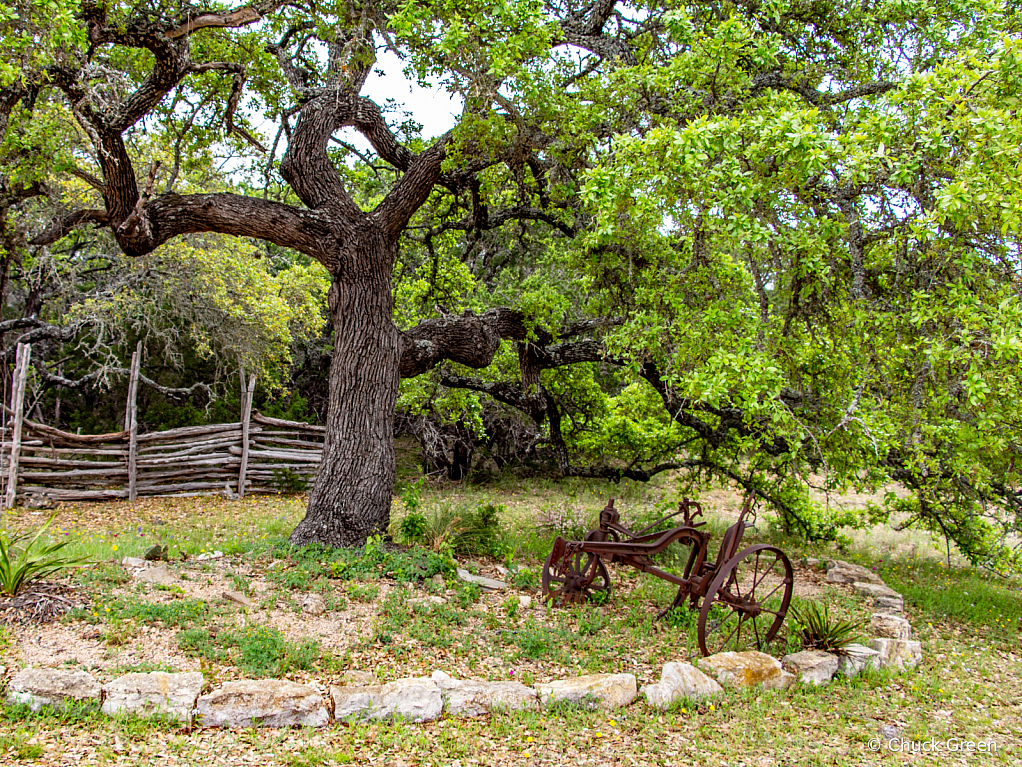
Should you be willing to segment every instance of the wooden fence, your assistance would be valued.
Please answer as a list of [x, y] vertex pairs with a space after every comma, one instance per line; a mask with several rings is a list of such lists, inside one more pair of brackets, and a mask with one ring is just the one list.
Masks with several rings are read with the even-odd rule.
[[186, 427], [138, 435], [136, 406], [139, 350], [133, 359], [124, 431], [106, 434], [76, 435], [23, 418], [24, 382], [31, 350], [27, 346], [18, 356], [11, 407], [5, 409], [10, 417], [0, 431], [2, 439], [0, 471], [8, 479], [4, 501], [6, 507], [32, 496], [44, 496], [54, 501], [133, 499], [140, 496], [187, 496], [222, 493], [276, 492], [298, 479], [309, 481], [317, 474], [322, 452], [325, 427], [267, 417], [251, 411], [255, 377], [242, 378], [242, 421], [233, 423]]

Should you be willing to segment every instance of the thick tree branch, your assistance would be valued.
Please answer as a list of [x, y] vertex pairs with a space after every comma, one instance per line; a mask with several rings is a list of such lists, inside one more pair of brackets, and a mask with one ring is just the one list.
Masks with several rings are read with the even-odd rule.
[[268, 2], [256, 2], [228, 13], [200, 12], [194, 16], [189, 13], [188, 17], [176, 26], [166, 31], [166, 36], [171, 40], [186, 37], [202, 29], [213, 28], [235, 28], [245, 26], [259, 21], [266, 15], [280, 7], [284, 3], [275, 0]]
[[322, 208], [330, 210], [340, 217], [356, 222], [365, 220], [366, 216], [353, 200], [327, 153], [327, 147], [332, 134], [350, 118], [357, 96], [349, 91], [333, 90], [304, 104], [300, 112], [281, 165], [281, 174], [306, 206], [313, 209]]
[[442, 138], [416, 158], [407, 172], [374, 210], [373, 214], [382, 230], [386, 239], [390, 242], [396, 242], [410, 219], [426, 200], [441, 177], [441, 167], [446, 154], [447, 138]]
[[[318, 260], [330, 269], [336, 266], [334, 252], [323, 247], [322, 242], [331, 235], [330, 222], [312, 211], [305, 211], [269, 200], [227, 193], [205, 194], [183, 196], [175, 193], [167, 193], [153, 198], [141, 211], [139, 223], [132, 237], [123, 239], [121, 244], [127, 255], [143, 255], [176, 236], [189, 233], [210, 232], [261, 239], [298, 250]], [[77, 211], [55, 222], [45, 231], [32, 240], [31, 244], [38, 245], [50, 244], [71, 231], [74, 227], [87, 222], [108, 225], [113, 223], [104, 211]]]

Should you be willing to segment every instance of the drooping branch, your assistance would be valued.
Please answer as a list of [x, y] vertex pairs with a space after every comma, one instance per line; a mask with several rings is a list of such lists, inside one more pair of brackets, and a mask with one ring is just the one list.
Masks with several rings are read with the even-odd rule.
[[439, 382], [442, 386], [479, 392], [484, 394], [498, 401], [531, 415], [532, 403], [533, 398], [528, 395], [516, 384], [509, 382], [489, 382], [465, 376], [446, 374], [440, 377]]
[[8, 361], [14, 358], [17, 345], [22, 343], [27, 344], [38, 343], [44, 341], [72, 341], [88, 322], [78, 322], [65, 326], [53, 325], [34, 318], [30, 317], [10, 320], [0, 325], [0, 333], [13, 329], [31, 328], [5, 347], [0, 353], [0, 360]]

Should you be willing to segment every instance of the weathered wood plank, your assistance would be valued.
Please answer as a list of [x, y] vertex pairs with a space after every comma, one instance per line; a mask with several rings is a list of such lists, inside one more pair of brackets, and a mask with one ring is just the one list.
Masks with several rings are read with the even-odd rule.
[[250, 439], [250, 432], [252, 408], [256, 378], [255, 374], [250, 374], [246, 387], [245, 371], [240, 370], [242, 394], [242, 431], [241, 460], [238, 479], [238, 498], [244, 497], [249, 456], [251, 444]]
[[127, 469], [127, 464], [124, 462], [59, 459], [41, 456], [23, 455], [20, 460], [20, 466], [30, 466], [64, 468], [68, 469], [77, 468], [95, 468], [104, 470], [115, 469]]
[[267, 437], [265, 434], [253, 439], [252, 444], [266, 447], [287, 446], [309, 449], [316, 449], [321, 450], [323, 446], [322, 442], [315, 442], [303, 440], [291, 439], [284, 439], [272, 437]]
[[154, 491], [161, 493], [194, 490], [208, 490], [217, 491], [223, 489], [224, 485], [224, 481], [212, 481], [210, 482], [191, 482], [170, 484], [156, 483], [140, 482], [138, 487], [140, 493]]
[[139, 442], [151, 443], [155, 441], [167, 441], [177, 439], [183, 439], [205, 434], [212, 434], [229, 430], [241, 430], [240, 422], [199, 426], [181, 427], [165, 431], [153, 432], [139, 436]]
[[[318, 463], [321, 461], [322, 451], [314, 450], [251, 450], [249, 453], [250, 460], [255, 460], [263, 458], [274, 458], [280, 460], [289, 460]], [[240, 455], [242, 449], [231, 447], [230, 452], [235, 455]]]
[[173, 458], [148, 459], [139, 462], [140, 468], [153, 468], [175, 466], [204, 466], [230, 463], [237, 466], [240, 459], [225, 451], [223, 452]]
[[[127, 437], [127, 432], [121, 432], [93, 435], [80, 435], [74, 434], [32, 421], [26, 418], [24, 422], [24, 428], [41, 436], [64, 440], [72, 443], [91, 444], [123, 440]], [[15, 415], [12, 409], [5, 406], [5, 410], [12, 415]]]
[[128, 500], [134, 502], [137, 497], [136, 485], [137, 475], [138, 442], [137, 411], [137, 397], [141, 358], [142, 342], [139, 341], [133, 354], [130, 368], [129, 385], [125, 429], [129, 433], [128, 468]]
[[31, 344], [18, 344], [16, 352], [15, 386], [13, 391], [12, 404], [15, 420], [13, 425], [11, 447], [9, 458], [7, 484], [4, 504], [5, 508], [12, 508], [15, 501], [18, 478], [18, 468], [24, 419], [23, 409], [28, 370], [31, 354]]
[[111, 490], [75, 490], [34, 486], [25, 486], [19, 491], [19, 495], [45, 495], [54, 500], [93, 500], [127, 498], [127, 489]]
[[241, 435], [239, 431], [236, 436], [211, 440], [204, 440], [183, 448], [179, 445], [167, 446], [159, 448], [151, 447], [140, 450], [140, 460], [146, 459], [182, 457], [220, 448], [226, 448], [232, 445], [241, 446]]
[[257, 411], [252, 414], [252, 420], [263, 425], [272, 426], [279, 426], [285, 428], [296, 429], [316, 433], [325, 434], [326, 427], [281, 419], [272, 418], [261, 414]]
[[232, 483], [236, 479], [238, 463], [236, 458], [234, 463], [228, 463], [220, 465], [212, 465], [205, 467], [196, 467], [190, 466], [177, 469], [171, 469], [160, 471], [150, 471], [140, 474], [140, 481], [161, 481], [168, 478], [195, 476], [222, 476], [229, 479]]
[[94, 478], [115, 477], [122, 478], [127, 478], [127, 468], [115, 469], [117, 470], [105, 469], [77, 469], [66, 471], [27, 471], [20, 473], [23, 478], [46, 478], [61, 479]]

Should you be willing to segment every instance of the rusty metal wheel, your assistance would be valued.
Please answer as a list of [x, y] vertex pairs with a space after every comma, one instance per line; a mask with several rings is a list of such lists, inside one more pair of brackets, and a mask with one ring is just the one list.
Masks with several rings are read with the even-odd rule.
[[562, 538], [558, 537], [543, 566], [542, 585], [544, 598], [560, 604], [590, 601], [603, 602], [611, 593], [611, 582], [608, 570], [599, 556], [581, 551], [566, 554], [568, 544]]
[[698, 638], [700, 651], [706, 656], [729, 650], [760, 649], [776, 637], [785, 618], [793, 590], [793, 573], [789, 560], [781, 550], [769, 545], [755, 545], [744, 549], [723, 565], [711, 583], [701, 608], [698, 621]]

